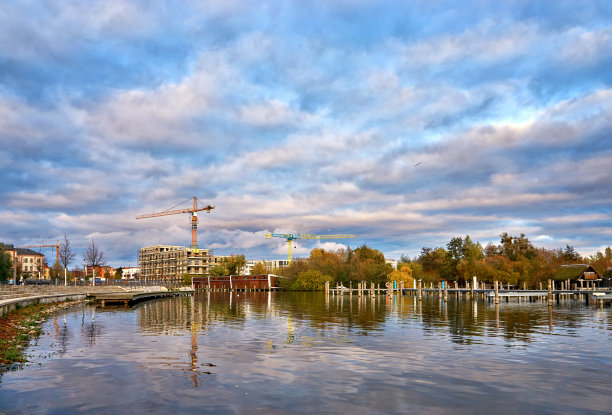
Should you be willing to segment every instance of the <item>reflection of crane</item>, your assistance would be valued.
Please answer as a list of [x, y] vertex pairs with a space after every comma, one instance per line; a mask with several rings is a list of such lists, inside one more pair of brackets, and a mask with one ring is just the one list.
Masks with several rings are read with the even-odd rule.
[[200, 211], [205, 211], [208, 213], [215, 208], [214, 205], [207, 205], [203, 207], [197, 207], [196, 198], [194, 195], [193, 200], [193, 208], [188, 209], [168, 210], [162, 212], [149, 214], [145, 214], [137, 216], [136, 219], [140, 219], [156, 217], [176, 214], [185, 213], [191, 213], [192, 215], [191, 224], [192, 222], [192, 243], [191, 248], [196, 249], [198, 248], [197, 241], [197, 221], [198, 223], [197, 212]]
[[56, 244], [44, 244], [41, 240], [41, 244], [37, 245], [24, 246], [23, 248], [41, 248], [41, 251], [43, 247], [50, 248], [55, 248], [56, 254], [56, 263], [59, 263], [59, 253], [60, 245], [58, 240]]
[[354, 235], [341, 234], [327, 235], [301, 234], [266, 234], [266, 239], [271, 239], [272, 237], [276, 237], [283, 238], [287, 240], [288, 250], [288, 262], [290, 263], [292, 260], [292, 250], [293, 240], [298, 239], [335, 239], [350, 238], [354, 238]]

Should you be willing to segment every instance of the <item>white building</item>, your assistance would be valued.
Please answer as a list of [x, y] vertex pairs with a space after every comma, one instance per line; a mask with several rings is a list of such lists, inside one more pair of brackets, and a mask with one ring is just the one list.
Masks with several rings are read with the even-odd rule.
[[253, 267], [258, 263], [264, 262], [266, 267], [266, 272], [271, 273], [275, 269], [279, 268], [283, 268], [289, 265], [289, 260], [247, 260], [245, 267], [241, 271], [242, 274], [247, 275], [251, 275]]
[[122, 270], [122, 279], [137, 279], [140, 273], [140, 271], [139, 267], [123, 267]]

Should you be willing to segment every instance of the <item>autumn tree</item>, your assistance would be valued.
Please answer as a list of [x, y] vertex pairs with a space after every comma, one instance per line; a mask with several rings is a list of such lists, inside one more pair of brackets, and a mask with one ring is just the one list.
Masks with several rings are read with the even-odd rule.
[[411, 286], [414, 280], [413, 275], [413, 271], [409, 263], [399, 262], [397, 269], [392, 271], [389, 275], [388, 280], [391, 281], [398, 281], [398, 282], [402, 281], [408, 285], [406, 286]]
[[225, 269], [227, 273], [224, 275], [235, 275], [240, 274], [246, 265], [246, 260], [244, 254], [238, 255], [231, 255], [228, 257], [223, 258], [221, 264]]
[[349, 275], [350, 280], [372, 282], [382, 284], [386, 283], [388, 275], [392, 272], [392, 266], [386, 263], [384, 256], [381, 251], [371, 248], [364, 244], [360, 247], [355, 249], [350, 266]]
[[442, 271], [447, 257], [447, 250], [441, 247], [435, 249], [423, 247], [421, 253], [417, 260], [417, 262], [421, 264], [424, 275], [423, 280], [427, 282], [436, 282], [440, 280], [442, 275]]
[[220, 265], [213, 265], [209, 270], [209, 275], [212, 276], [220, 276], [227, 275], [227, 272], [224, 266]]
[[297, 290], [307, 290], [307, 291], [324, 290], [325, 282], [331, 280], [331, 277], [327, 276], [316, 270], [308, 270], [310, 271], [301, 272], [293, 282], [291, 288]]
[[264, 261], [259, 261], [261, 262], [257, 262], [252, 268], [251, 271], [251, 275], [260, 275], [267, 274], [267, 269], [266, 265]]

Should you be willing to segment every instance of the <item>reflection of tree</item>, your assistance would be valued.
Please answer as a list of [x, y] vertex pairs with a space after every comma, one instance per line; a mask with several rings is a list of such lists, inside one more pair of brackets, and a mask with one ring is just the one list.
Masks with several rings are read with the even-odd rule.
[[[212, 292], [196, 294], [193, 298], [170, 298], [143, 303], [138, 307], [141, 330], [158, 333], [191, 332], [190, 370], [195, 372], [197, 346], [195, 333], [219, 322], [244, 327], [249, 319], [266, 319], [272, 317], [287, 318], [287, 343], [298, 343], [301, 327], [308, 326], [322, 333], [338, 329], [363, 335], [382, 329], [390, 317], [417, 322], [424, 330], [450, 334], [449, 339], [456, 344], [471, 344], [486, 336], [499, 336], [509, 341], [531, 342], [536, 334], [549, 325], [553, 315], [546, 312], [548, 308], [535, 304], [501, 304], [496, 310], [490, 302], [452, 298], [449, 302], [440, 301], [437, 297], [424, 297], [420, 303], [413, 296], [406, 296], [334, 295], [321, 292], [286, 292], [278, 293], [256, 292], [243, 293]], [[580, 313], [564, 312], [563, 319], [556, 319], [555, 324], [570, 327], [580, 326]], [[97, 333], [93, 332], [90, 338], [94, 339]], [[574, 306], [566, 305], [570, 310]]]

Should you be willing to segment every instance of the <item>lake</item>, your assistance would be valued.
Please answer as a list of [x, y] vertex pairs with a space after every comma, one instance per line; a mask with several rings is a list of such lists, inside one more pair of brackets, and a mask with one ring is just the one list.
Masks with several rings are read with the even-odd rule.
[[564, 300], [550, 308], [543, 302], [510, 302], [497, 305], [480, 300], [450, 298], [447, 303], [426, 296], [420, 304], [413, 296], [358, 296], [303, 292], [245, 293], [213, 292], [144, 302], [132, 308], [103, 308], [81, 305], [51, 317], [43, 326], [43, 335], [28, 348], [30, 363], [21, 370], [5, 372], [0, 380], [0, 413], [48, 414], [101, 413], [326, 414], [485, 414], [610, 414], [612, 410], [612, 313], [610, 307], [594, 307], [572, 300]]

